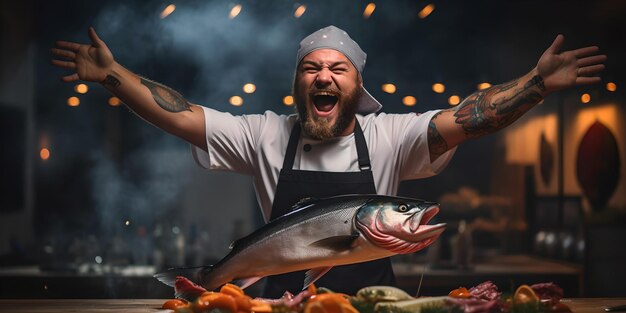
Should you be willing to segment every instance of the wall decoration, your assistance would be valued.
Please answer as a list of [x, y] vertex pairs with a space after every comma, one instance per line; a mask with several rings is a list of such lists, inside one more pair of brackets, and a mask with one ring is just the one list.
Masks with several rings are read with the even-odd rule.
[[620, 171], [620, 162], [618, 145], [614, 135], [605, 125], [596, 120], [589, 128], [581, 140], [578, 151], [577, 158], [577, 178], [583, 192], [591, 206], [592, 210], [597, 212], [604, 210], [608, 201], [617, 187]]

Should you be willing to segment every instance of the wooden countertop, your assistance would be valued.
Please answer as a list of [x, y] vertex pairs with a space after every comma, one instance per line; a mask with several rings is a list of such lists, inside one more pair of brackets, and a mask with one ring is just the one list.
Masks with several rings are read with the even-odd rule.
[[[85, 299], [87, 300], [69, 299], [39, 300], [8, 300], [4, 299], [0, 301], [0, 312], [25, 313], [56, 313], [79, 312], [90, 313], [92, 312], [105, 313], [109, 312], [114, 313], [140, 313], [171, 312], [173, 311], [160, 309], [161, 305], [167, 300], [159, 299], [138, 299], [128, 300], [106, 299]], [[626, 298], [575, 298], [561, 300], [566, 304], [576, 313], [581, 313], [604, 312], [604, 307], [626, 304]]]

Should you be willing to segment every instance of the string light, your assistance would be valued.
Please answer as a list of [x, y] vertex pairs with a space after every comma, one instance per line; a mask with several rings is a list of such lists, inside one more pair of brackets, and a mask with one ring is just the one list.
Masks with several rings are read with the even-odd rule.
[[239, 4], [235, 5], [235, 7], [234, 5], [229, 14], [229, 19], [233, 19], [238, 16], [242, 9], [242, 6]]
[[80, 101], [78, 97], [73, 96], [67, 99], [67, 104], [72, 107], [76, 107], [80, 105]]
[[76, 85], [74, 88], [75, 92], [82, 94], [83, 94], [87, 93], [88, 89], [88, 86], [85, 84], [81, 84], [83, 83]]
[[407, 96], [403, 97], [402, 101], [405, 106], [414, 106], [416, 103], [416, 98], [412, 96]]
[[425, 19], [427, 17], [433, 12], [435, 8], [434, 4], [428, 4], [418, 13], [418, 17], [421, 19]]
[[45, 161], [49, 159], [50, 157], [50, 150], [46, 148], [41, 148], [39, 154], [41, 159]]
[[375, 10], [376, 6], [375, 3], [369, 3], [364, 10], [363, 15], [364, 18], [367, 19], [372, 15]]
[[492, 86], [490, 83], [484, 82], [479, 84], [478, 83], [477, 87], [479, 90], [483, 90], [488, 88]]
[[256, 86], [255, 85], [251, 83], [248, 83], [244, 85], [242, 89], [243, 89], [244, 92], [250, 94], [255, 92], [256, 88]]
[[437, 93], [443, 93], [445, 90], [445, 86], [441, 83], [436, 83], [432, 85], [432, 90]]
[[585, 94], [581, 95], [581, 102], [585, 104], [589, 103], [591, 100], [591, 98], [589, 94], [587, 93], [583, 93]]
[[229, 103], [234, 106], [239, 106], [243, 105], [243, 101], [242, 97], [238, 96], [233, 96], [229, 98]]
[[119, 106], [121, 104], [121, 100], [119, 98], [115, 97], [110, 97], [108, 100], [108, 104], [111, 106]]
[[392, 94], [396, 92], [396, 86], [394, 84], [386, 83], [388, 84], [383, 84], [381, 87], [383, 91], [389, 94]]
[[617, 86], [616, 85], [615, 83], [611, 82], [610, 82], [606, 84], [606, 88], [607, 90], [612, 92], [616, 91]]
[[283, 98], [283, 104], [287, 106], [292, 106], [294, 104], [294, 100], [293, 96], [289, 95]]
[[160, 18], [163, 19], [165, 18], [175, 11], [176, 7], [174, 4], [169, 4], [160, 14]]
[[459, 104], [460, 102], [460, 97], [456, 95], [453, 95], [449, 97], [448, 102], [451, 106], [455, 106]]
[[294, 13], [294, 17], [299, 18], [304, 14], [306, 10], [306, 6], [305, 5], [301, 5], [297, 7]]

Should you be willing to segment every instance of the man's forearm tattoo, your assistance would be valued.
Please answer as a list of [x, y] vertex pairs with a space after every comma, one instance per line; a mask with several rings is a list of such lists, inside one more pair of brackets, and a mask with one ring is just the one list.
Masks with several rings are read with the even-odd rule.
[[152, 94], [154, 99], [159, 106], [165, 110], [174, 113], [184, 111], [186, 110], [191, 111], [189, 102], [184, 99], [181, 94], [170, 88], [166, 86], [149, 80], [144, 78], [140, 78], [142, 84], [148, 88]]
[[428, 126], [427, 136], [428, 140], [429, 151], [432, 156], [438, 157], [444, 153], [448, 150], [448, 146], [446, 141], [441, 135], [437, 129], [436, 125], [433, 121], [444, 111], [440, 111], [434, 115], [431, 119]]
[[121, 84], [119, 80], [115, 77], [114, 76], [109, 74], [105, 78], [102, 82], [103, 85], [113, 87], [117, 87]]
[[466, 98], [456, 109], [454, 115], [456, 118], [455, 122], [461, 125], [468, 137], [472, 138], [492, 133], [509, 125], [517, 119], [536, 104], [541, 101], [542, 97], [537, 89], [545, 91], [543, 80], [540, 76], [536, 75], [522, 87], [516, 90], [512, 96], [508, 97], [496, 98], [500, 93], [518, 87], [520, 80], [515, 80], [506, 84], [494, 86], [484, 90], [478, 91]]

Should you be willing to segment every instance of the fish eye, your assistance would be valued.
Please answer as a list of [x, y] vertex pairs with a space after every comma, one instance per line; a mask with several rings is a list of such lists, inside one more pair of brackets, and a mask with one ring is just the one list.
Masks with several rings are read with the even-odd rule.
[[408, 206], [405, 204], [400, 204], [398, 208], [398, 211], [403, 213], [408, 211]]

